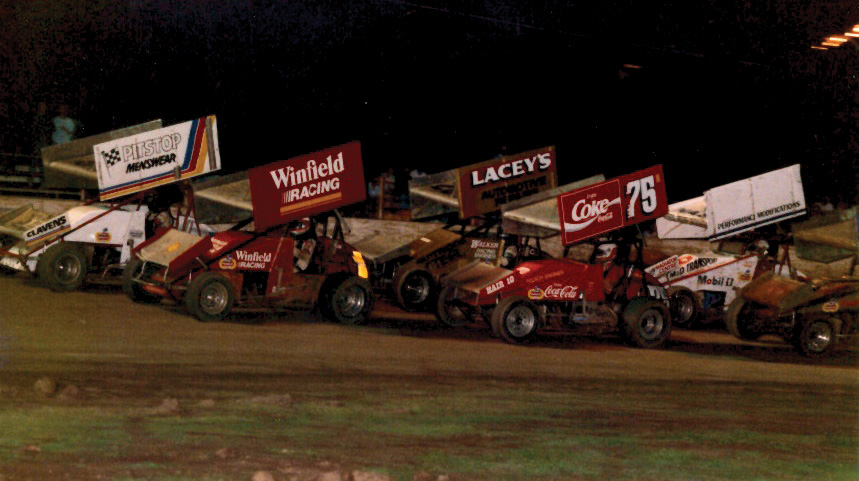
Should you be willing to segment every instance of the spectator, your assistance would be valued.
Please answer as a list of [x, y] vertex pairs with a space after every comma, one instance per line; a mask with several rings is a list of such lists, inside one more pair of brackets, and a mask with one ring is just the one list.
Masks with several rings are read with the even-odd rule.
[[396, 183], [396, 177], [395, 172], [393, 168], [388, 168], [386, 172], [383, 175], [384, 190], [383, 194], [390, 194], [394, 190]]
[[77, 121], [68, 116], [69, 110], [67, 105], [61, 104], [59, 108], [59, 114], [53, 118], [54, 131], [52, 136], [53, 144], [62, 144], [70, 142], [75, 138], [75, 133], [78, 125]]
[[36, 155], [40, 155], [42, 148], [49, 145], [52, 133], [53, 125], [52, 120], [48, 115], [46, 102], [40, 101], [37, 106], [37, 110], [32, 120], [31, 131], [30, 133]]
[[369, 182], [367, 187], [368, 189], [368, 197], [371, 199], [378, 199], [380, 194], [380, 190], [379, 183], [375, 181]]

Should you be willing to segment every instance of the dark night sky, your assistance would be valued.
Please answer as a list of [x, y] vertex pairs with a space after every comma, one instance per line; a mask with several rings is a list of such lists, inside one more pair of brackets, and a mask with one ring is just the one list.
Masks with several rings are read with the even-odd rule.
[[845, 32], [859, 22], [859, 3], [845, 1], [783, 0], [771, 2], [699, 0], [535, 1], [314, 1], [38, 0], [30, 2], [0, 1], [3, 30], [0, 98], [22, 115], [39, 100], [68, 103], [88, 135], [161, 117], [166, 125], [213, 113], [218, 116], [223, 166], [231, 172], [352, 140], [362, 141], [366, 175], [375, 175], [387, 166], [417, 167], [434, 172], [548, 145], [557, 146], [562, 183], [601, 172], [609, 177], [657, 163], [664, 164], [671, 203], [700, 194], [706, 188], [800, 162], [809, 198], [831, 190], [855, 204], [857, 178], [859, 41], [826, 52], [809, 49], [827, 36]]

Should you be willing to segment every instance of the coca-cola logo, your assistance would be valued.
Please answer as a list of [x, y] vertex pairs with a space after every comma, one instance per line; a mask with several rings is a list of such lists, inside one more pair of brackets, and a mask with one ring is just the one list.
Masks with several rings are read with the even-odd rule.
[[581, 199], [574, 204], [571, 213], [571, 217], [574, 223], [565, 223], [565, 232], [576, 232], [586, 228], [599, 219], [605, 221], [612, 219], [615, 213], [609, 211], [611, 206], [616, 205], [620, 206], [622, 198], [618, 197], [612, 200], [606, 199], [586, 201], [586, 199]]
[[578, 296], [578, 286], [560, 286], [554, 285], [548, 287], [543, 290], [543, 293], [546, 298], [559, 299], [576, 299]]
[[562, 242], [567, 245], [617, 229], [661, 217], [667, 213], [667, 203], [661, 166], [657, 165], [637, 172], [562, 194], [557, 198], [561, 225]]

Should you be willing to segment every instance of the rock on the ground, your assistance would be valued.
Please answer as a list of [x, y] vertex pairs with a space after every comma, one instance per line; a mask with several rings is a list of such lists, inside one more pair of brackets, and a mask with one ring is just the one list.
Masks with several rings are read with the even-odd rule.
[[165, 398], [160, 405], [152, 410], [152, 414], [175, 414], [179, 412], [180, 408], [178, 399], [172, 398]]
[[275, 480], [274, 476], [270, 473], [266, 471], [259, 471], [255, 473], [251, 479], [251, 481], [275, 481]]
[[57, 386], [56, 380], [49, 377], [42, 377], [35, 382], [34, 387], [35, 391], [41, 394], [48, 396], [52, 395], [56, 392]]
[[215, 455], [219, 458], [221, 459], [225, 459], [230, 458], [235, 456], [235, 451], [231, 448], [224, 447], [216, 451]]
[[353, 471], [351, 474], [351, 481], [391, 481], [391, 479], [386, 475], [381, 474], [373, 472]]
[[313, 481], [344, 481], [343, 477], [341, 473], [337, 471], [327, 471], [329, 472], [324, 472], [315, 477]]
[[75, 385], [69, 384], [62, 389], [57, 397], [62, 401], [72, 401], [78, 399], [80, 395], [80, 390]]

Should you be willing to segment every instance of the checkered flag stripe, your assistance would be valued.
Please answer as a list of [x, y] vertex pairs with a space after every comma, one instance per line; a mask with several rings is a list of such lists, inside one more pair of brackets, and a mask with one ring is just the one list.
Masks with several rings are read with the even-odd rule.
[[112, 166], [121, 161], [121, 157], [119, 151], [113, 147], [109, 152], [102, 151], [101, 153], [104, 159], [109, 166]]

